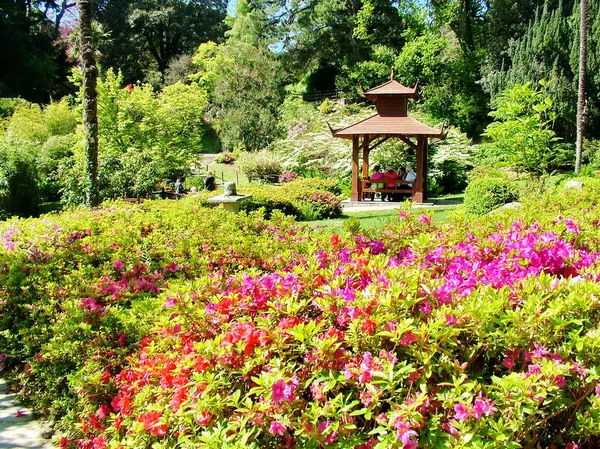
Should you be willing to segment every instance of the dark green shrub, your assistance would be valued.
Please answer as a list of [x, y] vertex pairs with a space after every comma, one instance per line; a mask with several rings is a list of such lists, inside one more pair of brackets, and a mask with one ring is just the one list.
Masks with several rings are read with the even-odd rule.
[[0, 148], [0, 215], [9, 216], [13, 215], [26, 216], [32, 216], [37, 213], [39, 202], [37, 172], [34, 157], [24, 152], [10, 148], [6, 149]]
[[499, 178], [477, 178], [470, 182], [465, 191], [464, 202], [465, 211], [470, 214], [477, 215], [483, 215], [507, 203], [517, 200], [516, 186], [506, 179]]

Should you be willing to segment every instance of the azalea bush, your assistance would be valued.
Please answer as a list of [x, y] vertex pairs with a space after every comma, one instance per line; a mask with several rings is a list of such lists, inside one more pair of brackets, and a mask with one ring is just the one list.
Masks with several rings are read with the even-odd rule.
[[338, 217], [342, 214], [341, 198], [339, 196], [340, 191], [336, 181], [317, 178], [296, 178], [280, 186], [256, 185], [244, 186], [243, 193], [249, 193], [254, 196], [241, 204], [242, 209], [248, 211], [263, 209], [268, 216], [275, 210], [279, 210], [285, 214], [293, 216], [300, 220], [314, 220]]
[[[11, 339], [0, 345], [5, 369], [34, 403], [54, 381], [63, 380], [63, 410], [58, 443], [62, 448], [379, 448], [513, 448], [528, 447], [593, 448], [600, 444], [600, 317], [598, 181], [586, 180], [584, 191], [551, 192], [541, 200], [524, 199], [523, 211], [510, 210], [477, 220], [458, 212], [450, 225], [436, 226], [428, 213], [402, 208], [397, 219], [378, 231], [350, 224], [345, 235], [326, 235], [298, 225], [276, 214], [271, 222], [258, 216], [210, 214], [195, 199], [130, 206], [114, 203], [104, 210], [9, 222], [2, 228], [2, 311], [21, 314], [12, 321], [4, 317], [2, 332]], [[57, 365], [72, 363], [58, 378], [53, 378]], [[21, 270], [41, 277], [30, 280]]]

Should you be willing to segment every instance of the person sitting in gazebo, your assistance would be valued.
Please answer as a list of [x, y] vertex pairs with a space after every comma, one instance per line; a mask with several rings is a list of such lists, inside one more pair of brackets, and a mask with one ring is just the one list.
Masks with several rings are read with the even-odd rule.
[[[379, 165], [375, 165], [377, 166], [374, 166], [374, 172], [372, 176], [371, 177], [371, 181], [375, 181], [383, 178], [384, 176]], [[370, 185], [374, 189], [380, 189], [384, 187], [384, 183], [375, 183], [375, 182]], [[371, 201], [373, 201], [375, 196], [375, 193], [371, 193]], [[383, 198], [383, 194], [382, 194], [382, 200]]]
[[416, 174], [413, 170], [411, 166], [407, 166], [406, 169], [407, 173], [405, 178], [406, 179], [404, 180], [409, 182], [408, 187], [412, 187], [412, 181], [413, 183], [416, 179]]
[[[392, 179], [399, 179], [398, 174], [394, 171], [392, 167], [388, 167], [385, 174], [384, 175], [385, 178]], [[390, 182], [386, 184], [386, 188], [389, 189], [396, 189], [396, 183], [392, 182]], [[394, 199], [394, 194], [390, 193], [387, 194], [388, 201], [393, 201]], [[385, 201], [386, 195], [385, 193], [382, 193], [382, 201]]]

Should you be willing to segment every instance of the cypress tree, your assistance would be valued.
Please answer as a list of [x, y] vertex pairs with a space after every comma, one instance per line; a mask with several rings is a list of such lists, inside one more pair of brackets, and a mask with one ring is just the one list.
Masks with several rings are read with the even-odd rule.
[[[493, 102], [504, 91], [514, 85], [529, 82], [535, 83], [541, 79], [547, 79], [551, 82], [549, 92], [554, 99], [558, 116], [556, 123], [556, 132], [568, 142], [574, 142], [576, 133], [577, 101], [579, 62], [579, 3], [572, 0], [546, 0], [542, 8], [538, 10], [526, 31], [520, 38], [510, 42], [509, 47], [500, 67], [496, 69], [488, 69], [482, 80], [483, 87], [490, 95]], [[590, 2], [589, 21], [587, 71], [590, 75], [586, 86], [588, 118], [590, 122], [600, 119], [600, 66], [599, 44], [600, 38], [600, 2]], [[586, 137], [600, 138], [600, 128], [589, 127], [586, 131]]]

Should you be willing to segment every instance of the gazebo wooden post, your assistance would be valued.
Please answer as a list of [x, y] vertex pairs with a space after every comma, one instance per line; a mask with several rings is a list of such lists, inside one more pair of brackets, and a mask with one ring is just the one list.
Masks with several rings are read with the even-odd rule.
[[359, 138], [358, 134], [353, 136], [352, 169], [352, 184], [351, 201], [359, 201], [359, 198], [361, 198], [361, 184], [359, 181]]
[[416, 203], [423, 203], [426, 198], [426, 192], [424, 192], [426, 175], [427, 174], [426, 165], [426, 143], [427, 137], [423, 137], [419, 136], [417, 141], [416, 156], [416, 178], [414, 188], [413, 201]]
[[[369, 157], [371, 149], [370, 147], [371, 137], [370, 135], [365, 135], [363, 142], [363, 150], [362, 173], [362, 179], [365, 179], [369, 177]], [[362, 188], [362, 182], [361, 185]]]

